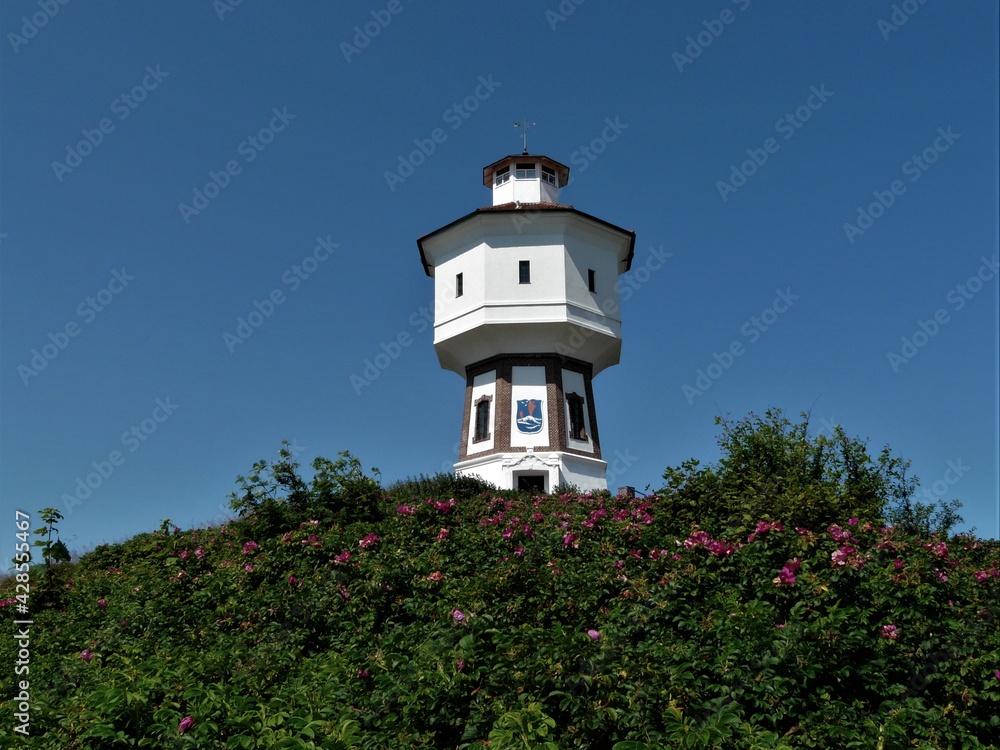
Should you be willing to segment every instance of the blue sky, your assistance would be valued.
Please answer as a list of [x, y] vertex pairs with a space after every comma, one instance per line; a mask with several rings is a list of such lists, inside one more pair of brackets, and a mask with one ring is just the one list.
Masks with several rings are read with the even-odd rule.
[[[13, 545], [13, 509], [64, 508], [63, 538], [76, 550], [155, 528], [165, 516], [186, 527], [220, 518], [236, 475], [292, 440], [303, 463], [349, 449], [387, 481], [448, 468], [457, 456], [464, 382], [438, 366], [425, 313], [433, 295], [414, 240], [492, 200], [481, 182], [481, 167], [521, 148], [515, 120], [534, 120], [528, 147], [569, 165], [573, 181], [560, 200], [637, 233], [634, 267], [624, 282], [622, 362], [595, 379], [595, 398], [611, 485], [661, 486], [663, 469], [689, 458], [717, 459], [715, 415], [811, 410], [817, 431], [838, 422], [877, 451], [887, 442], [924, 482], [923, 496], [962, 499], [965, 517], [984, 537], [998, 535], [997, 12], [996, 3], [767, 4], [754, 0], [677, 3], [527, 2], [185, 2], [155, 3], [12, 0], [0, 6], [2, 339], [0, 463], [7, 549]], [[378, 357], [377, 379], [364, 375]]]

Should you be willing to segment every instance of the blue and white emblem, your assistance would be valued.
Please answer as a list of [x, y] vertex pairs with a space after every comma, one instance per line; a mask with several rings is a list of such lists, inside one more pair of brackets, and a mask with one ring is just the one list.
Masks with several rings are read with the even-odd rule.
[[531, 434], [540, 432], [543, 425], [543, 412], [541, 399], [525, 399], [517, 401], [517, 418], [516, 422], [519, 431], [523, 433]]

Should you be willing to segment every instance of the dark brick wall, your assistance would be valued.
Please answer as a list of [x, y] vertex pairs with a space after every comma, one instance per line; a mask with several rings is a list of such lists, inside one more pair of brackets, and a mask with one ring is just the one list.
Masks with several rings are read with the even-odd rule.
[[[474, 377], [485, 372], [496, 370], [496, 395], [490, 406], [494, 411], [493, 437], [495, 445], [491, 450], [473, 453], [477, 457], [498, 453], [527, 452], [525, 447], [510, 446], [512, 403], [512, 369], [516, 366], [540, 366], [545, 368], [547, 412], [551, 445], [535, 447], [535, 452], [559, 451], [601, 459], [601, 455], [592, 385], [592, 366], [588, 363], [554, 354], [523, 354], [519, 355], [502, 355], [470, 365], [467, 369], [467, 381], [459, 461], [469, 458], [467, 448], [473, 412], [472, 393]], [[594, 449], [593, 453], [568, 447], [562, 376], [562, 368], [576, 371], [583, 374], [590, 418], [589, 429]]]

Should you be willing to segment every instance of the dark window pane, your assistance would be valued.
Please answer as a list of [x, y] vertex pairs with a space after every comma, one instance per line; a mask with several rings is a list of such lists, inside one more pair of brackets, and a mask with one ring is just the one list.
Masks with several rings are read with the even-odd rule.
[[474, 440], [477, 441], [488, 439], [489, 435], [489, 409], [490, 405], [489, 401], [484, 400], [477, 404], [476, 409], [475, 435]]
[[581, 440], [587, 440], [585, 421], [584, 401], [578, 394], [569, 394], [567, 398], [569, 409], [569, 435], [572, 439]]
[[518, 489], [541, 493], [545, 493], [545, 477], [541, 475], [531, 475], [525, 476], [523, 475], [518, 477]]

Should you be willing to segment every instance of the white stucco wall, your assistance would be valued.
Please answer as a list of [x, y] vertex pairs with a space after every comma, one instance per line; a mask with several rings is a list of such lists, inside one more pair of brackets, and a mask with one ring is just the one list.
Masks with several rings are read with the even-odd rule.
[[[464, 244], [440, 261], [435, 271], [434, 318], [435, 327], [445, 324], [481, 307], [486, 293], [485, 286], [484, 259], [487, 248], [486, 243], [480, 239], [475, 243]], [[463, 277], [463, 293], [461, 297], [456, 297], [456, 276], [460, 272]]]
[[545, 478], [545, 490], [550, 493], [558, 484], [573, 484], [583, 491], [607, 489], [606, 472], [606, 463], [598, 459], [557, 452], [541, 452], [537, 453], [518, 453], [496, 454], [479, 458], [474, 458], [455, 464], [456, 475], [477, 475], [501, 488], [510, 489], [516, 488], [518, 475], [525, 473], [532, 474], [543, 474]]
[[[569, 236], [566, 240], [566, 251], [564, 255], [565, 268], [564, 272], [566, 297], [569, 302], [586, 310], [611, 318], [617, 322], [621, 320], [617, 289], [618, 273], [618, 262], [616, 256], [584, 238]], [[591, 268], [595, 271], [595, 291], [590, 293], [588, 285], [588, 272]]]
[[[621, 264], [622, 237], [589, 219], [559, 212], [529, 210], [478, 214], [430, 240], [424, 245], [435, 280], [434, 343], [442, 366], [463, 375], [465, 366], [499, 354], [554, 352], [593, 363], [595, 374], [619, 361], [621, 345], [621, 323], [616, 284]], [[519, 262], [530, 262], [530, 283], [520, 284]], [[455, 275], [463, 273], [463, 296], [455, 297]], [[595, 269], [595, 293], [589, 292], [587, 271]]]
[[607, 489], [606, 470], [606, 463], [601, 460], [567, 454], [561, 454], [561, 483], [576, 485], [581, 491]]
[[[496, 247], [485, 255], [484, 268], [486, 283], [485, 301], [492, 304], [522, 305], [537, 302], [561, 303], [565, 301], [565, 267], [563, 247], [555, 236], [548, 243], [544, 243], [544, 238], [532, 238], [533, 241]], [[520, 284], [519, 261], [528, 261], [530, 265], [530, 284]]]

